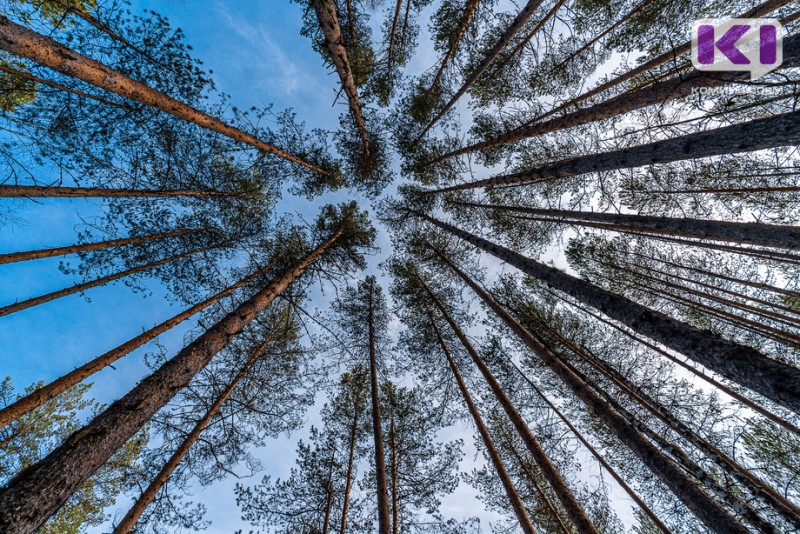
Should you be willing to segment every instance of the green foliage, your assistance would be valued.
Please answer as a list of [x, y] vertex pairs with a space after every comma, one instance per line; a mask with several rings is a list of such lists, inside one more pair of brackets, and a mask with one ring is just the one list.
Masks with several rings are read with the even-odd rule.
[[[0, 111], [7, 113], [12, 113], [21, 107], [35, 102], [37, 98], [37, 86], [36, 82], [21, 77], [11, 73], [0, 71]], [[27, 66], [20, 62], [4, 59], [0, 55], [0, 66], [6, 66], [24, 72], [28, 72]]]

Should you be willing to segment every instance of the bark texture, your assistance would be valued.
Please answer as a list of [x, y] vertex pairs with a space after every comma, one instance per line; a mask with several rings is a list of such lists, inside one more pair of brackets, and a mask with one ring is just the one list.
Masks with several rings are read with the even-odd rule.
[[235, 336], [242, 332], [244, 328], [343, 235], [341, 229], [267, 286], [205, 332], [119, 400], [115, 402], [88, 424], [67, 438], [63, 444], [45, 458], [20, 473], [0, 493], [0, 531], [21, 534], [32, 533], [63, 505], [66, 500], [101, 466], [135, 434], [148, 420], [183, 388]]
[[0, 198], [101, 198], [130, 197], [165, 197], [188, 196], [231, 196], [231, 194], [214, 191], [192, 190], [150, 190], [73, 187], [38, 186], [0, 185]]

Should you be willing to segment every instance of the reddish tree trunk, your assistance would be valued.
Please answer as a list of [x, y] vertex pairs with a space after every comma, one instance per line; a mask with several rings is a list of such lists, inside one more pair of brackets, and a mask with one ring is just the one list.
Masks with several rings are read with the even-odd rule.
[[353, 422], [351, 426], [350, 443], [345, 491], [342, 512], [342, 518], [340, 534], [345, 534], [349, 509], [350, 496], [352, 484], [352, 479], [354, 468], [354, 461], [357, 437], [358, 421], [360, 399], [360, 395], [357, 395], [354, 403], [354, 413]]
[[430, 88], [428, 94], [433, 94], [440, 82], [444, 72], [447, 66], [454, 55], [461, 40], [471, 20], [479, 5], [480, 0], [469, 0], [466, 6], [458, 27], [455, 34], [451, 40], [447, 52], [444, 57]]

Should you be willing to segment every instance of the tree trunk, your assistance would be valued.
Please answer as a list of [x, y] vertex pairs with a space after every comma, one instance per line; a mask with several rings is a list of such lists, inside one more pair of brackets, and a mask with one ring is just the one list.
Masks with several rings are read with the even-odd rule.
[[373, 303], [372, 299], [374, 288], [370, 287], [368, 330], [369, 330], [369, 356], [373, 430], [376, 477], [377, 504], [379, 520], [379, 534], [390, 534], [391, 530], [388, 497], [388, 488], [385, 464], [385, 457], [381, 424], [380, 401], [379, 394], [377, 360], [375, 344], [375, 338], [373, 308]]
[[345, 534], [349, 509], [350, 496], [352, 484], [352, 479], [354, 468], [354, 461], [357, 438], [358, 420], [360, 399], [360, 395], [357, 395], [354, 402], [354, 413], [353, 422], [351, 428], [350, 443], [345, 491], [342, 512], [342, 518], [340, 534]]
[[461, 374], [433, 317], [429, 316], [431, 323], [436, 333], [438, 341], [447, 359], [456, 380], [465, 402], [482, 439], [484, 446], [496, 472], [502, 483], [511, 505], [520, 524], [521, 529], [527, 534], [536, 534], [528, 514], [508, 473], [501, 457], [493, 442], [489, 433], [471, 397]]
[[138, 273], [147, 271], [168, 263], [200, 253], [222, 247], [234, 240], [228, 240], [228, 241], [197, 249], [113, 274], [86, 282], [74, 285], [74, 286], [28, 299], [0, 308], [0, 317], [6, 316], [26, 309], [70, 295], [82, 292], [92, 288], [105, 285], [109, 283]]
[[472, 289], [481, 299], [537, 357], [551, 369], [596, 416], [605, 423], [658, 478], [672, 490], [679, 499], [711, 530], [722, 534], [737, 533], [749, 532], [719, 504], [707, 494], [671, 460], [647, 439], [624, 417], [599, 396], [585, 381], [568, 367], [537, 338], [522, 326], [479, 285], [450, 261], [444, 254], [435, 249], [440, 259]]
[[783, 146], [800, 145], [800, 110], [788, 113], [679, 137], [614, 151], [571, 158], [521, 172], [428, 191], [430, 193], [437, 193], [487, 187], [520, 185], [551, 181], [588, 173], [605, 172], [728, 154], [748, 152]]
[[[686, 42], [640, 65], [618, 76], [571, 100], [560, 105], [548, 112], [526, 123], [527, 126], [559, 113], [611, 88], [615, 87], [648, 71], [659, 66], [673, 61], [678, 57], [688, 53], [691, 49], [691, 42]], [[767, 0], [761, 4], [742, 14], [737, 18], [757, 18], [762, 17], [784, 6], [791, 4], [794, 0]]]
[[224, 290], [182, 312], [68, 373], [48, 384], [39, 388], [0, 410], [0, 428], [4, 427], [30, 411], [43, 405], [51, 399], [103, 369], [201, 311], [233, 293], [241, 287], [260, 276], [262, 272], [256, 272]]
[[391, 414], [390, 431], [391, 456], [392, 468], [392, 479], [391, 483], [392, 501], [392, 534], [398, 534], [399, 530], [399, 514], [398, 491], [398, 476], [397, 472], [398, 466], [396, 437], [395, 418], [393, 409]]
[[330, 526], [330, 520], [332, 509], [334, 492], [333, 491], [333, 470], [335, 459], [336, 447], [331, 447], [331, 458], [329, 468], [328, 480], [326, 482], [326, 491], [327, 495], [325, 511], [323, 522], [322, 534], [327, 534]]
[[476, 68], [467, 78], [457, 92], [435, 117], [430, 122], [419, 135], [418, 140], [422, 138], [452, 107], [469, 89], [474, 83], [491, 65], [501, 52], [508, 44], [525, 24], [542, 3], [543, 0], [529, 0], [526, 5], [512, 22], [504, 33], [487, 54]]
[[311, 0], [316, 13], [319, 23], [325, 37], [326, 44], [331, 55], [331, 59], [338, 73], [343, 88], [348, 97], [350, 107], [352, 115], [362, 141], [364, 155], [369, 156], [369, 146], [367, 132], [360, 101], [348, 58], [347, 52], [341, 41], [342, 37], [335, 6], [333, 0]]
[[597, 533], [598, 531], [572, 492], [556, 467], [549, 458], [539, 442], [532, 434], [524, 419], [508, 397], [499, 383], [481, 357], [474, 348], [467, 337], [438, 298], [424, 281], [419, 277], [420, 282], [479, 370], [492, 391], [494, 396], [519, 434], [543, 475], [550, 485], [570, 519], [581, 533]]
[[775, 402], [800, 413], [800, 369], [772, 359], [756, 350], [725, 339], [709, 331], [703, 331], [583, 280], [525, 257], [508, 249], [423, 214], [417, 214], [422, 218], [528, 274], [619, 321], [636, 331], [683, 354], [722, 375], [769, 398]]
[[458, 26], [455, 34], [451, 40], [446, 55], [445, 55], [430, 88], [427, 92], [430, 95], [434, 93], [440, 82], [444, 72], [447, 66], [454, 55], [461, 40], [471, 20], [479, 5], [480, 0], [469, 0], [466, 5], [464, 12]]
[[241, 381], [265, 351], [277, 328], [275, 326], [267, 337], [256, 350], [225, 389], [208, 409], [203, 417], [197, 421], [192, 429], [145, 490], [132, 506], [113, 532], [115, 534], [125, 534], [131, 532], [148, 506], [152, 503], [158, 493], [165, 484], [188, 453], [190, 449]]
[[634, 231], [691, 238], [703, 240], [709, 240], [787, 249], [800, 249], [800, 226], [722, 221], [690, 218], [681, 218], [601, 212], [594, 212], [552, 209], [538, 209], [519, 206], [495, 205], [465, 202], [457, 202], [456, 205], [502, 211], [523, 213], [552, 218], [554, 223], [573, 224], [581, 225], [581, 221], [596, 222]]
[[63, 505], [68, 498], [142, 427], [160, 409], [170, 401], [222, 349], [281, 294], [310, 266], [332, 246], [344, 234], [341, 228], [296, 264], [201, 335], [128, 393], [85, 426], [67, 438], [63, 444], [45, 458], [18, 474], [0, 494], [0, 530], [22, 534], [32, 533]]
[[83, 98], [87, 98], [110, 106], [125, 109], [131, 111], [136, 111], [132, 108], [121, 104], [115, 103], [101, 97], [70, 88], [66, 86], [40, 78], [31, 74], [8, 66], [0, 63], [0, 71], [43, 85], [67, 92]]
[[104, 249], [120, 246], [143, 243], [148, 241], [167, 238], [200, 233], [206, 229], [188, 229], [146, 236], [123, 238], [99, 242], [61, 247], [13, 253], [0, 254], [0, 264], [7, 264], [26, 261], [46, 258]]
[[387, 79], [391, 87], [393, 77], [392, 76], [392, 66], [394, 43], [402, 7], [403, 0], [397, 0], [394, 18], [389, 39], [387, 55]]
[[25, 58], [69, 76], [77, 78], [101, 88], [158, 109], [164, 112], [236, 140], [250, 145], [261, 151], [277, 156], [323, 174], [329, 173], [307, 162], [226, 123], [194, 108], [108, 67], [101, 63], [81, 55], [49, 38], [41, 35], [11, 21], [4, 16], [0, 16], [0, 49]]
[[214, 191], [192, 190], [153, 190], [98, 188], [73, 187], [38, 186], [4, 185], [0, 185], [0, 198], [92, 198], [145, 197], [166, 197], [189, 196], [193, 197], [208, 196], [233, 196], [236, 194]]

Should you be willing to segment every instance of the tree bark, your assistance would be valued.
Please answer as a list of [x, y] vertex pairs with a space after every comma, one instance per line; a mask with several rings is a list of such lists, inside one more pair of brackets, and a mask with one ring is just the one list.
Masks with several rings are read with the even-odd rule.
[[722, 375], [796, 412], [800, 412], [800, 369], [772, 359], [754, 349], [725, 339], [709, 331], [703, 331], [583, 280], [525, 257], [508, 249], [426, 215], [418, 213], [420, 217], [498, 258], [528, 274], [619, 321], [636, 331], [683, 354]]
[[344, 498], [342, 512], [342, 518], [340, 534], [345, 534], [349, 509], [350, 496], [352, 484], [352, 479], [354, 468], [354, 458], [357, 439], [358, 419], [359, 413], [360, 395], [357, 395], [354, 402], [354, 415], [351, 429], [349, 455]]
[[430, 320], [437, 336], [438, 341], [446, 357], [468, 409], [478, 430], [487, 453], [502, 484], [522, 529], [527, 534], [535, 534], [535, 530], [523, 503], [506, 469], [502, 459], [482, 419], [478, 410], [471, 397], [461, 374], [433, 317], [430, 315]]
[[450, 42], [447, 53], [445, 55], [430, 88], [427, 92], [430, 95], [434, 93], [440, 82], [444, 72], [447, 66], [454, 55], [461, 40], [471, 20], [479, 5], [480, 0], [469, 0], [466, 5], [464, 12], [454, 35]]
[[391, 530], [388, 496], [388, 488], [385, 464], [385, 457], [382, 432], [378, 378], [377, 359], [375, 341], [373, 297], [374, 287], [370, 286], [369, 307], [368, 313], [369, 355], [373, 431], [376, 478], [377, 505], [379, 520], [379, 534], [390, 534]]
[[114, 281], [143, 272], [150, 270], [162, 265], [169, 263], [200, 253], [222, 247], [231, 242], [231, 240], [225, 242], [179, 254], [141, 266], [136, 267], [107, 276], [99, 278], [67, 288], [24, 300], [0, 308], [0, 317], [6, 316], [26, 309], [70, 295], [82, 292], [95, 287], [102, 286]]
[[398, 470], [397, 449], [396, 437], [395, 418], [394, 412], [392, 409], [390, 424], [390, 439], [391, 451], [392, 473], [391, 479], [392, 505], [392, 534], [398, 534], [399, 530], [399, 514], [398, 491], [397, 485], [398, 481], [397, 468]]
[[153, 240], [200, 233], [206, 229], [189, 229], [144, 236], [124, 238], [99, 242], [84, 244], [50, 248], [23, 252], [0, 254], [0, 264], [7, 264], [46, 258], [104, 249], [114, 247], [141, 243]]
[[352, 73], [346, 49], [342, 43], [341, 29], [338, 21], [335, 4], [332, 0], [311, 0], [315, 11], [334, 65], [337, 71], [343, 88], [348, 98], [352, 115], [362, 141], [364, 155], [369, 156], [369, 147], [368, 136], [358, 93]]
[[261, 151], [274, 155], [323, 174], [329, 173], [293, 155], [209, 115], [114, 70], [101, 63], [84, 56], [49, 38], [41, 35], [11, 21], [4, 16], [0, 16], [0, 49], [35, 62], [69, 76], [77, 78], [101, 88], [158, 109], [164, 112], [236, 140], [250, 145]]
[[428, 191], [428, 193], [437, 193], [487, 187], [522, 185], [556, 180], [588, 173], [605, 172], [728, 154], [748, 152], [783, 146], [800, 145], [800, 110], [788, 113], [679, 137], [609, 152], [576, 157], [520, 172]]
[[191, 190], [153, 190], [98, 188], [74, 187], [40, 186], [0, 185], [0, 198], [103, 198], [134, 197], [167, 197], [188, 196], [192, 197], [211, 196], [234, 196], [236, 193], [226, 193], [215, 191]]
[[565, 511], [578, 530], [583, 533], [597, 533], [598, 531], [569, 487], [538, 441], [533, 435], [524, 419], [508, 397], [502, 387], [464, 333], [435, 294], [423, 280], [419, 277], [420, 282], [479, 370], [492, 391], [495, 398], [501, 406], [529, 451], [543, 475], [548, 482], [561, 503]]
[[131, 507], [124, 517], [114, 530], [113, 534], [125, 534], [131, 532], [138, 522], [145, 510], [153, 501], [159, 492], [186, 456], [191, 448], [214, 417], [252, 367], [259, 359], [265, 351], [277, 328], [275, 326], [267, 337], [255, 351], [229, 384], [208, 409], [201, 419], [197, 421], [192, 429], [164, 465], [157, 475]]
[[454, 264], [438, 249], [434, 249], [442, 262], [464, 281], [515, 335], [566, 384], [580, 400], [621, 439], [642, 462], [686, 504], [708, 528], [721, 534], [749, 532], [691, 479], [671, 460], [641, 434], [630, 422], [606, 402], [580, 377], [568, 367], [537, 338], [522, 326], [480, 286]]
[[334, 234], [267, 286], [245, 302], [188, 345], [173, 358], [85, 426], [67, 438], [63, 444], [45, 458], [18, 474], [0, 494], [0, 530], [22, 534], [32, 533], [57, 511], [74, 492], [142, 427], [152, 416], [175, 396], [223, 348], [280, 295], [342, 236], [344, 230], [339, 228]]
[[329, 468], [328, 479], [325, 487], [327, 495], [325, 511], [322, 530], [322, 534], [328, 534], [332, 509], [334, 492], [333, 491], [333, 470], [335, 458], [336, 448], [332, 446], [331, 451], [331, 458]]
[[23, 397], [11, 404], [0, 410], [0, 428], [4, 427], [30, 411], [41, 406], [51, 399], [103, 369], [201, 311], [233, 293], [241, 287], [260, 276], [261, 272], [256, 272], [224, 290], [195, 305], [111, 350]]
[[389, 39], [387, 55], [387, 78], [391, 86], [392, 83], [392, 66], [394, 43], [402, 7], [403, 0], [397, 0], [394, 18]]
[[581, 225], [581, 221], [597, 222], [636, 231], [704, 240], [708, 239], [718, 241], [786, 249], [800, 249], [800, 227], [788, 225], [780, 225], [760, 223], [747, 223], [689, 218], [677, 218], [657, 216], [601, 212], [593, 212], [553, 209], [538, 209], [519, 206], [495, 205], [466, 202], [456, 202], [462, 206], [502, 211], [523, 213], [552, 218], [554, 223], [573, 224]]
[[529, 0], [526, 5], [512, 22], [504, 33], [487, 54], [476, 68], [467, 78], [457, 92], [435, 117], [432, 119], [419, 136], [418, 140], [422, 138], [452, 107], [469, 89], [475, 82], [491, 65], [502, 51], [525, 24], [542, 3], [544, 0]]

